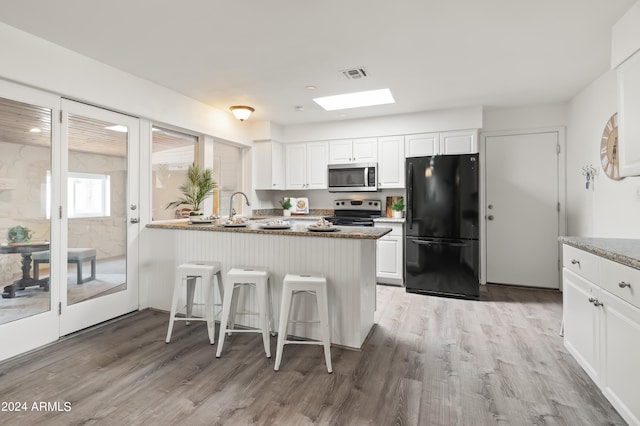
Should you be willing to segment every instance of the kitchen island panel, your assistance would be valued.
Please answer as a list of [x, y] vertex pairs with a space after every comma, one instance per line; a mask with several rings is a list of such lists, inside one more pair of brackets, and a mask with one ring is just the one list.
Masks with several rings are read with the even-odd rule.
[[[361, 348], [374, 323], [375, 301], [375, 239], [333, 238], [312, 238], [288, 235], [225, 232], [191, 231], [147, 228], [144, 233], [147, 246], [141, 279], [147, 282], [149, 307], [169, 311], [175, 268], [181, 263], [191, 260], [219, 260], [222, 264], [223, 279], [230, 268], [237, 266], [264, 266], [270, 270], [273, 297], [275, 329], [277, 329], [283, 278], [288, 273], [320, 273], [327, 276], [332, 343], [351, 348]], [[314, 297], [309, 295], [300, 295], [300, 318], [307, 321], [317, 319]], [[289, 333], [301, 337], [317, 339], [319, 335], [317, 324], [298, 323], [290, 326]], [[240, 311], [256, 311], [253, 291], [240, 292]], [[257, 326], [257, 317], [238, 318], [237, 323], [248, 326]]]

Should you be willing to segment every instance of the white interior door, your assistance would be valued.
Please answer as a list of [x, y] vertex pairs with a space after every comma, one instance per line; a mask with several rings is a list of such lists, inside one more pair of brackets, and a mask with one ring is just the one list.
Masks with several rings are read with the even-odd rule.
[[485, 208], [486, 230], [486, 282], [549, 288], [559, 288], [559, 255], [558, 248], [559, 222], [559, 163], [558, 156], [559, 132], [554, 131], [537, 133], [485, 136], [485, 173], [486, 185]]
[[137, 251], [138, 219], [139, 119], [71, 101], [62, 100], [62, 149], [63, 176], [61, 188], [63, 202], [60, 207], [63, 219], [62, 258], [67, 260], [65, 266], [60, 268], [61, 296], [60, 334], [64, 335], [138, 309]]

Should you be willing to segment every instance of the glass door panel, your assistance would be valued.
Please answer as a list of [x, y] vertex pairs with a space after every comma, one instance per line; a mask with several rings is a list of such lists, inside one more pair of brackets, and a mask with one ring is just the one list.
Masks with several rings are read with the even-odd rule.
[[34, 270], [34, 258], [38, 255], [48, 259], [54, 240], [50, 204], [46, 203], [51, 197], [52, 191], [48, 178], [52, 170], [60, 165], [53, 163], [53, 147], [58, 145], [58, 123], [51, 119], [58, 114], [59, 97], [51, 95], [0, 80], [0, 293], [0, 361], [58, 339], [57, 309], [52, 309], [58, 299], [58, 286], [49, 280], [49, 263], [42, 263], [40, 271]]
[[49, 290], [48, 264], [43, 268], [45, 272], [42, 277], [32, 268], [33, 256], [48, 257], [50, 237], [50, 216], [45, 204], [50, 192], [47, 178], [51, 168], [51, 109], [0, 98], [0, 151], [2, 155], [0, 161], [0, 204], [3, 213], [0, 217], [0, 228], [2, 232], [0, 247], [0, 282], [3, 288], [0, 304], [0, 324], [18, 320], [30, 316], [49, 311], [51, 307], [51, 294]]
[[63, 279], [64, 292], [60, 334], [65, 334], [137, 309], [137, 284], [135, 262], [137, 258], [137, 250], [130, 251], [139, 227], [129, 219], [137, 219], [137, 201], [130, 186], [137, 185], [137, 164], [133, 165], [129, 153], [138, 143], [138, 119], [68, 101], [63, 101], [63, 140], [67, 147], [66, 204], [67, 233], [66, 238], [66, 273]]
[[126, 254], [127, 244], [126, 215], [127, 143], [128, 134], [127, 128], [117, 123], [98, 120], [74, 114], [68, 114], [67, 215], [68, 219], [67, 248], [68, 263], [66, 280], [67, 288], [67, 304], [71, 305], [126, 289]]

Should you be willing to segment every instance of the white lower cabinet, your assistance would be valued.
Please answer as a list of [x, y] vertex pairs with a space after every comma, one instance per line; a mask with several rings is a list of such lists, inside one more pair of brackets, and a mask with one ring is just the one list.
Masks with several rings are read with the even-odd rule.
[[404, 285], [404, 252], [403, 223], [379, 223], [375, 222], [375, 227], [385, 227], [393, 229], [390, 233], [378, 239], [377, 243], [376, 260], [377, 270], [376, 274], [377, 278], [377, 282], [381, 283], [399, 285]]
[[565, 245], [563, 251], [564, 264], [563, 273], [563, 291], [564, 343], [568, 350], [599, 387], [610, 402], [627, 422], [632, 425], [640, 425], [640, 392], [636, 391], [640, 379], [640, 271]]
[[578, 362], [595, 382], [599, 383], [598, 334], [598, 323], [599, 317], [598, 312], [588, 298], [598, 296], [598, 288], [593, 284], [565, 268], [563, 272], [563, 312], [565, 320], [564, 329], [564, 342], [565, 346]]

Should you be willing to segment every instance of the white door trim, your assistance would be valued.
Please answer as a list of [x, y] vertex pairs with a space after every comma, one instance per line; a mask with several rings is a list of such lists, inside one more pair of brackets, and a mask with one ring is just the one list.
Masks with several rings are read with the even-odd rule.
[[[558, 219], [558, 236], [566, 235], [567, 218], [566, 217], [566, 127], [557, 127], [539, 128], [480, 132], [480, 144], [479, 148], [480, 160], [480, 171], [479, 175], [480, 183], [480, 213], [481, 217], [480, 224], [480, 284], [486, 284], [487, 280], [487, 261], [486, 244], [487, 238], [486, 223], [485, 219], [487, 215], [486, 204], [486, 138], [497, 136], [510, 136], [530, 134], [557, 132], [560, 149], [558, 156], [558, 198], [560, 205], [560, 209]], [[558, 279], [560, 284], [560, 290], [562, 290], [561, 269], [560, 267], [562, 259], [559, 259]], [[562, 252], [558, 242], [560, 257]]]

